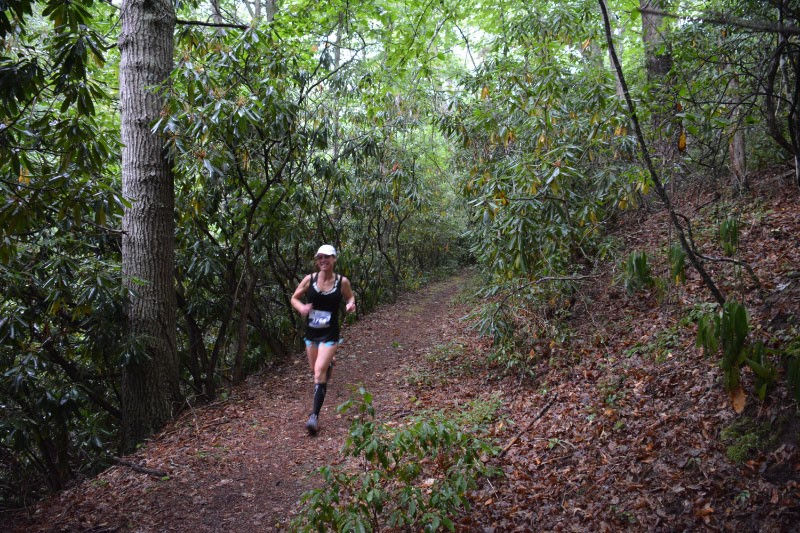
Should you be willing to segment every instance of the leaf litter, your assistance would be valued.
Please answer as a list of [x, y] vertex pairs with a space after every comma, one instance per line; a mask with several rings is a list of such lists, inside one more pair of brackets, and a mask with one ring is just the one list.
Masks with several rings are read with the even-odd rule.
[[[800, 521], [800, 463], [797, 407], [781, 385], [762, 404], [749, 392], [738, 415], [722, 385], [718, 361], [694, 346], [695, 325], [684, 319], [691, 308], [710, 300], [696, 273], [689, 268], [685, 285], [629, 295], [614, 281], [616, 264], [611, 260], [595, 284], [586, 288], [567, 321], [572, 333], [568, 341], [543, 343], [538, 352], [532, 350], [534, 379], [508, 374], [487, 359], [491, 342], [478, 337], [463, 318], [479, 303], [466, 296], [480, 281], [469, 272], [406, 295], [346, 328], [317, 437], [309, 439], [302, 427], [311, 399], [310, 377], [302, 354], [251, 377], [225, 400], [189, 409], [127, 460], [169, 474], [161, 480], [117, 465], [30, 508], [27, 513], [0, 518], [10, 531], [284, 531], [297, 511], [301, 493], [322, 483], [314, 468], [344, 462], [340, 453], [350, 419], [336, 414], [335, 406], [348, 399], [351, 387], [362, 382], [373, 394], [379, 419], [392, 424], [423, 409], [460, 410], [470, 401], [494, 395], [503, 401], [490, 433], [500, 449], [511, 442], [503, 456], [490, 459], [504, 474], [484, 482], [471, 496], [474, 505], [457, 520], [458, 531], [614, 531], [737, 530], [792, 531]], [[691, 191], [675, 203], [696, 221], [735, 208], [743, 219], [741, 258], [753, 266], [765, 295], [726, 264], [707, 265], [724, 290], [744, 300], [758, 335], [797, 327], [800, 320], [800, 223], [797, 189], [764, 176], [752, 198], [710, 203], [711, 191]], [[630, 210], [617, 232], [623, 247], [618, 262], [633, 249], [647, 250], [656, 274], [669, 271], [658, 259], [670, 233], [665, 212]], [[728, 458], [724, 432], [745, 417], [777, 428], [780, 421], [788, 426], [767, 446], [751, 449], [741, 463]], [[752, 376], [743, 373], [744, 390], [752, 392]], [[455, 356], [444, 353], [442, 347], [457, 348]], [[700, 246], [714, 250], [710, 239]]]

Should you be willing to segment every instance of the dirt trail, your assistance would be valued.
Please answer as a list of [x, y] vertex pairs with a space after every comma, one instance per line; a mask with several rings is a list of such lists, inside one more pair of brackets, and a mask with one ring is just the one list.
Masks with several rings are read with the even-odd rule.
[[304, 354], [297, 354], [292, 361], [248, 380], [247, 384], [233, 391], [229, 399], [196, 409], [190, 409], [129, 460], [145, 467], [166, 472], [169, 478], [160, 479], [117, 465], [38, 506], [33, 518], [15, 523], [17, 531], [248, 531], [285, 530], [303, 492], [320, 482], [313, 469], [342, 460], [340, 453], [350, 420], [336, 413], [336, 406], [348, 398], [354, 385], [363, 382], [373, 395], [378, 418], [387, 418], [405, 410], [412, 391], [405, 384], [403, 367], [412, 366], [432, 347], [449, 341], [453, 322], [466, 311], [455, 299], [465, 278], [458, 276], [405, 295], [394, 305], [386, 305], [344, 330], [345, 343], [340, 347], [328, 395], [320, 417], [320, 433], [311, 439], [302, 427], [310, 409], [313, 385]]

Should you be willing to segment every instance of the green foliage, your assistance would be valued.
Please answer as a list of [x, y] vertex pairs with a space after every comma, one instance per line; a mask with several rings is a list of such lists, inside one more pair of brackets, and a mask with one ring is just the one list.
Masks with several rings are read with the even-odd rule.
[[[477, 260], [486, 275], [482, 297], [489, 300], [478, 326], [495, 341], [494, 358], [508, 369], [529, 372], [532, 355], [523, 341], [535, 330], [558, 339], [556, 319], [566, 312], [575, 283], [537, 281], [580, 274], [609, 255], [606, 225], [652, 187], [636, 158], [628, 121], [607, 66], [596, 2], [589, 0], [538, 3], [470, 4], [452, 0], [404, 4], [300, 1], [280, 4], [272, 23], [244, 20], [245, 31], [181, 26], [176, 37], [175, 66], [162, 119], [152, 127], [166, 136], [174, 168], [176, 201], [176, 289], [179, 306], [177, 345], [186, 393], [211, 399], [222, 384], [294, 349], [298, 320], [286, 302], [298, 280], [312, 268], [308, 260], [318, 243], [331, 242], [342, 251], [336, 268], [352, 279], [361, 313], [434, 275]], [[118, 425], [119, 367], [139, 354], [137, 339], [126, 339], [120, 251], [122, 209], [132, 201], [122, 197], [119, 176], [117, 7], [92, 0], [0, 0], [0, 315], [0, 442], [11, 455], [8, 488], [45, 484], [57, 489], [77, 472], [91, 470], [113, 444]], [[729, 140], [735, 131], [747, 132], [749, 161], [774, 163], [774, 139], [791, 133], [797, 105], [780, 105], [776, 124], [763, 124], [765, 75], [773, 57], [790, 60], [773, 85], [777, 95], [797, 86], [797, 46], [779, 45], [767, 34], [686, 21], [669, 26], [680, 112], [665, 123], [666, 135], [684, 128], [690, 142], [681, 165], [716, 178], [725, 174]], [[763, 398], [776, 374], [768, 362], [771, 351], [745, 345], [736, 356], [738, 316], [732, 309], [726, 326], [721, 316], [700, 319], [697, 338], [708, 352], [728, 349], [726, 382], [738, 382], [738, 368], [747, 363], [754, 371], [758, 394]], [[777, 10], [762, 2], [725, 3], [730, 15], [775, 20]], [[648, 287], [652, 277], [645, 256], [631, 261], [625, 287]], [[800, 357], [792, 344], [785, 354], [787, 380], [800, 401]], [[720, 239], [727, 255], [736, 253], [740, 229], [733, 218], [720, 226]], [[641, 35], [623, 30], [626, 66], [641, 63]], [[670, 278], [685, 279], [684, 257], [670, 248]], [[207, 14], [199, 1], [178, 2], [182, 19]], [[631, 93], [645, 105], [642, 76], [633, 72]], [[469, 67], [451, 50], [468, 40]], [[530, 309], [546, 309], [546, 318], [531, 318]], [[244, 14], [226, 0], [222, 12]], [[668, 112], [655, 108], [644, 111], [655, 118]]]
[[766, 449], [774, 443], [776, 436], [780, 434], [781, 429], [779, 424], [775, 427], [766, 422], [761, 423], [748, 417], [742, 417], [720, 431], [720, 438], [726, 445], [726, 455], [733, 463], [743, 463], [756, 452]]
[[732, 256], [736, 253], [739, 245], [739, 221], [735, 218], [727, 218], [720, 223], [719, 232], [719, 239], [725, 255]]
[[[577, 263], [592, 263], [602, 252], [605, 224], [617, 209], [632, 205], [635, 197], [650, 186], [648, 179], [632, 159], [634, 144], [627, 131], [628, 121], [614, 93], [614, 79], [603, 65], [604, 50], [596, 44], [602, 42], [595, 3], [579, 1], [541, 3], [535, 11], [511, 6], [499, 13], [479, 13], [484, 19], [497, 22], [487, 39], [487, 56], [483, 63], [461, 77], [461, 89], [441, 118], [442, 131], [461, 145], [453, 163], [461, 184], [461, 192], [470, 209], [468, 232], [471, 250], [488, 277], [487, 284], [499, 294], [527, 292], [534, 304], [542, 307], [549, 298], [530, 281], [543, 277], [566, 277], [581, 271]], [[492, 326], [493, 333], [501, 333], [504, 328]]]
[[[243, 32], [216, 32], [195, 28], [184, 29], [178, 41], [179, 56], [169, 93], [168, 112], [156, 126], [167, 136], [178, 172], [176, 179], [180, 221], [177, 236], [177, 273], [185, 298], [178, 303], [185, 321], [197, 331], [196, 337], [214, 339], [208, 350], [219, 357], [207, 356], [203, 344], [183, 337], [190, 385], [205, 397], [212, 397], [222, 377], [218, 369], [230, 367], [252, 368], [293, 348], [299, 319], [285, 302], [299, 280], [313, 267], [308, 260], [320, 242], [330, 242], [340, 250], [336, 270], [348, 276], [356, 292], [359, 312], [365, 312], [441, 269], [455, 269], [469, 259], [459, 238], [462, 213], [446, 179], [448, 142], [419, 118], [425, 103], [408, 94], [401, 100], [394, 83], [375, 71], [378, 59], [357, 55], [344, 62], [342, 48], [359, 49], [367, 38], [381, 57], [380, 31], [369, 28], [364, 17], [376, 16], [371, 7], [329, 3], [322, 7], [309, 3], [296, 6], [307, 10], [301, 23], [291, 9], [279, 10], [271, 24], [252, 27]], [[239, 312], [255, 308], [262, 319], [236, 316]], [[242, 351], [225, 349], [231, 344], [247, 346], [248, 342], [258, 349]], [[228, 327], [238, 320], [249, 322], [244, 332]], [[332, 44], [327, 36], [336, 28], [338, 42]], [[382, 117], [369, 115], [382, 108]]]
[[686, 276], [686, 269], [685, 264], [686, 258], [686, 254], [680, 243], [674, 243], [669, 247], [668, 254], [668, 259], [670, 266], [670, 278], [677, 284], [681, 284], [685, 282]]
[[[729, 142], [736, 131], [745, 135], [748, 167], [753, 168], [766, 163], [766, 159], [775, 160], [775, 141], [771, 139], [775, 130], [785, 131], [786, 125], [777, 123], [793, 112], [790, 105], [780, 110], [773, 128], [763, 117], [768, 110], [763, 95], [774, 60], [789, 50], [778, 50], [779, 39], [765, 33], [754, 33], [745, 28], [711, 25], [697, 21], [674, 27], [670, 37], [673, 66], [670, 74], [676, 78], [674, 86], [679, 87], [679, 100], [682, 109], [677, 115], [688, 136], [688, 147], [684, 155], [685, 161], [700, 174], [715, 180], [727, 179], [730, 174]], [[760, 2], [738, 1], [721, 4], [720, 10], [732, 17], [749, 17], [778, 22], [778, 10]], [[790, 69], [785, 71], [786, 79], [777, 82], [772, 90], [779, 92], [778, 86], [785, 82], [794, 87], [797, 74]], [[787, 10], [784, 14], [784, 22], [788, 22], [792, 17]]]
[[700, 317], [698, 321], [697, 332], [697, 338], [696, 345], [702, 348], [707, 357], [715, 355], [719, 348], [719, 315], [715, 312], [707, 312]]
[[776, 383], [777, 371], [767, 357], [767, 351], [762, 343], [749, 344], [747, 338], [750, 328], [745, 308], [737, 302], [729, 301], [724, 304], [721, 311], [705, 313], [698, 321], [697, 346], [702, 347], [706, 355], [716, 355], [720, 350], [722, 355], [720, 365], [723, 372], [723, 381], [726, 391], [732, 392], [740, 388], [741, 368], [745, 364], [753, 371], [755, 378], [754, 384], [756, 394], [762, 402], [766, 397], [768, 390]]
[[755, 343], [752, 347], [749, 357], [746, 359], [746, 363], [754, 373], [754, 385], [757, 396], [763, 403], [770, 388], [774, 387], [777, 377], [777, 370], [768, 358], [766, 349], [762, 343]]
[[513, 338], [504, 338], [493, 346], [489, 356], [489, 361], [498, 364], [503, 372], [515, 374], [522, 376], [534, 377], [533, 363], [536, 363], [531, 358], [523, 353]]
[[0, 507], [17, 506], [44, 488], [62, 489], [74, 475], [98, 468], [111, 447], [119, 418], [115, 378], [124, 348], [123, 305], [126, 296], [121, 281], [118, 228], [123, 205], [118, 179], [118, 125], [110, 95], [117, 57], [106, 34], [114, 23], [114, 7], [89, 0], [3, 2], [0, 14], [0, 144], [0, 380], [0, 445], [4, 449], [0, 498]]
[[371, 395], [360, 387], [358, 397], [340, 407], [341, 412], [356, 408], [358, 414], [351, 425], [344, 451], [345, 455], [358, 461], [361, 472], [354, 473], [342, 468], [323, 467], [320, 471], [324, 481], [324, 487], [304, 493], [302, 510], [292, 526], [295, 531], [377, 531], [385, 527], [423, 531], [455, 530], [454, 517], [469, 508], [468, 491], [474, 488], [479, 477], [493, 475], [496, 471], [486, 466], [481, 458], [498, 451], [479, 435], [485, 431], [485, 424], [493, 418], [499, 399], [495, 398], [482, 408], [469, 410], [455, 418], [439, 413], [417, 417], [399, 428], [376, 420]]
[[634, 292], [652, 287], [655, 283], [648, 260], [647, 253], [643, 251], [636, 250], [630, 253], [624, 264], [623, 284], [626, 290], [629, 294], [633, 294]]
[[522, 355], [515, 323], [513, 319], [513, 309], [507, 301], [490, 303], [477, 307], [470, 317], [475, 319], [473, 327], [478, 330], [479, 334], [492, 339], [492, 349], [489, 356], [489, 361], [499, 365], [503, 372], [530, 376], [534, 375], [532, 361]]
[[720, 365], [723, 371], [725, 388], [729, 391], [737, 390], [740, 380], [740, 367], [746, 358], [745, 345], [745, 340], [749, 331], [749, 326], [746, 311], [742, 305], [734, 301], [728, 301], [723, 307], [717, 327], [718, 335], [722, 353], [722, 357]]
[[[301, 2], [280, 7], [273, 23], [228, 32], [183, 25], [176, 36], [176, 62], [163, 115], [152, 129], [165, 135], [174, 169], [176, 201], [175, 270], [178, 311], [177, 349], [181, 359], [184, 391], [190, 396], [212, 400], [221, 385], [295, 349], [299, 320], [286, 303], [298, 280], [313, 267], [308, 259], [321, 242], [331, 242], [342, 251], [336, 268], [352, 279], [361, 313], [440, 268], [456, 269], [470, 259], [462, 238], [463, 211], [449, 184], [449, 142], [424, 119], [429, 109], [423, 84], [380, 67], [410, 51], [384, 35], [436, 28], [437, 20], [412, 25], [408, 19], [366, 4]], [[0, 409], [0, 441], [13, 458], [3, 470], [3, 487], [47, 485], [59, 489], [73, 474], [94, 468], [118, 437], [119, 367], [140, 354], [138, 339], [126, 339], [120, 251], [122, 209], [132, 203], [122, 196], [119, 182], [118, 65], [118, 10], [105, 1], [20, 1], [0, 3], [0, 227]], [[436, 53], [407, 59], [407, 76], [417, 76], [420, 68], [446, 63]], [[30, 494], [3, 489], [0, 505], [16, 505]], [[181, 17], [195, 19], [197, 2], [181, 2]], [[342, 49], [336, 50], [330, 36], [338, 32]], [[415, 41], [414, 55], [431, 48]], [[408, 87], [420, 87], [420, 93], [401, 95]]]

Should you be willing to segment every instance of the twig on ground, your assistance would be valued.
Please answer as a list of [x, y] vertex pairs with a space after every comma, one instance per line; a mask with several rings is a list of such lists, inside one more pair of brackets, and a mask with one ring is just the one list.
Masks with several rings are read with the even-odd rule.
[[188, 396], [186, 399], [186, 403], [190, 410], [192, 414], [194, 424], [196, 433], [199, 434], [200, 432], [199, 426], [197, 422], [197, 415], [193, 407], [189, 401]]
[[137, 472], [149, 475], [160, 479], [168, 476], [168, 473], [163, 471], [147, 468], [115, 456], [112, 458], [115, 463], [129, 468]]
[[558, 394], [554, 394], [554, 395], [532, 420], [530, 420], [523, 429], [518, 432], [501, 451], [498, 455], [498, 458], [503, 457], [508, 451], [518, 440], [524, 433], [528, 431], [533, 424], [535, 422], [542, 417], [556, 400], [558, 398]]

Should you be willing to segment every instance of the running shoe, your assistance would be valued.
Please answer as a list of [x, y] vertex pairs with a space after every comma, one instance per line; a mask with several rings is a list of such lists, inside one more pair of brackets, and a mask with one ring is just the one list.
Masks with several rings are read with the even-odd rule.
[[305, 427], [311, 436], [316, 435], [318, 428], [318, 415], [312, 413], [309, 417], [308, 421], [306, 422]]

